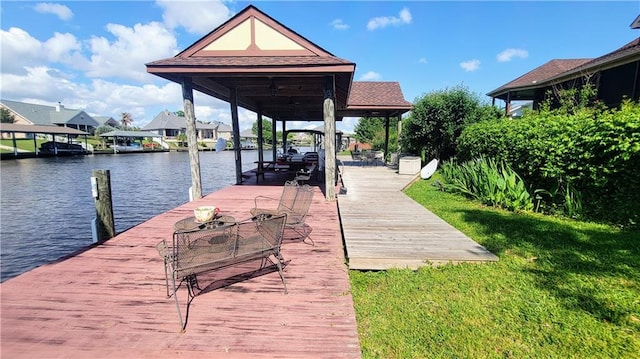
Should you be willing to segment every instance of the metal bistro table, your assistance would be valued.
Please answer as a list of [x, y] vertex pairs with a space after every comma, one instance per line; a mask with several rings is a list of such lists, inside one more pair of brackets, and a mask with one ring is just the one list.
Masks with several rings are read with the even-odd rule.
[[194, 216], [185, 218], [176, 222], [174, 225], [174, 230], [177, 232], [189, 232], [204, 229], [208, 229], [221, 227], [235, 224], [236, 221], [234, 217], [225, 215], [214, 217], [211, 221], [205, 222], [198, 222]]

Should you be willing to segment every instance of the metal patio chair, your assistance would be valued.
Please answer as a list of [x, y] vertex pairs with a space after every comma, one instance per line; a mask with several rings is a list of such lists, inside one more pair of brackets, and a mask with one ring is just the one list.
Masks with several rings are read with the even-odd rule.
[[255, 216], [261, 214], [277, 215], [285, 213], [288, 216], [284, 227], [292, 229], [302, 238], [305, 243], [308, 238], [314, 246], [313, 240], [308, 236], [309, 234], [305, 221], [310, 207], [314, 192], [312, 187], [307, 184], [299, 185], [296, 179], [285, 183], [279, 203], [276, 209], [261, 208], [259, 202], [266, 200], [274, 201], [278, 199], [264, 196], [257, 196], [254, 200], [254, 208], [250, 209], [251, 214]]

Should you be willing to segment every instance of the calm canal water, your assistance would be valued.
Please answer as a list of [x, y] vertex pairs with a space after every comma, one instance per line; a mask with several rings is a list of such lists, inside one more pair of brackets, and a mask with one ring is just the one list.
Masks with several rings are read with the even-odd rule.
[[[189, 201], [188, 189], [191, 185], [188, 152], [166, 152], [157, 153], [80, 156], [76, 157], [42, 158], [0, 161], [0, 233], [1, 281], [11, 278], [45, 263], [55, 260], [92, 244], [91, 222], [95, 215], [95, 207], [91, 192], [90, 178], [93, 170], [99, 169], [110, 170], [113, 206], [116, 229], [118, 233]], [[230, 150], [221, 152], [200, 152], [201, 171], [203, 194], [208, 194], [235, 183], [234, 153]], [[258, 151], [242, 151], [243, 171], [254, 168], [258, 155]], [[271, 151], [265, 151], [264, 160], [271, 159]]]

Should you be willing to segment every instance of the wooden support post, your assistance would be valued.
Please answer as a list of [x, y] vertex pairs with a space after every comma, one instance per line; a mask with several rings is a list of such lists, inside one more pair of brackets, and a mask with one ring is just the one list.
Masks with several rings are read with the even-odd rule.
[[277, 160], [277, 127], [276, 129], [277, 122], [275, 118], [273, 118], [272, 121], [272, 160], [275, 161]]
[[96, 211], [96, 226], [95, 230], [96, 236], [95, 240], [99, 243], [115, 236], [115, 231], [110, 178], [110, 170], [93, 170], [91, 179], [92, 189], [92, 193], [94, 198]]
[[192, 182], [190, 197], [193, 201], [202, 197], [202, 189], [200, 167], [198, 147], [196, 132], [196, 123], [193, 100], [193, 92], [192, 79], [189, 77], [184, 77], [182, 83], [182, 88], [184, 107], [184, 111], [186, 119], [186, 135], [187, 139], [190, 163], [190, 167]]
[[385, 137], [384, 150], [384, 154], [383, 163], [386, 164], [387, 162], [386, 157], [387, 159], [388, 154], [389, 140], [389, 128], [390, 126], [389, 113], [385, 114]]
[[235, 158], [236, 184], [241, 184], [243, 180], [242, 175], [241, 145], [240, 138], [239, 120], [238, 111], [238, 102], [237, 89], [231, 87], [230, 92], [230, 100], [232, 123], [233, 139]]
[[325, 171], [325, 196], [327, 200], [336, 200], [335, 188], [337, 175], [336, 166], [335, 126], [336, 126], [335, 120], [334, 87], [334, 78], [331, 76], [326, 76], [324, 83], [324, 98], [323, 107], [324, 129]]
[[257, 133], [258, 147], [258, 159], [259, 163], [262, 163], [264, 159], [263, 148], [263, 130], [262, 117], [262, 113], [260, 109], [257, 113], [257, 129], [258, 135]]
[[400, 155], [402, 149], [401, 146], [402, 125], [402, 120], [401, 115], [398, 115], [397, 135], [398, 154], [398, 160]]

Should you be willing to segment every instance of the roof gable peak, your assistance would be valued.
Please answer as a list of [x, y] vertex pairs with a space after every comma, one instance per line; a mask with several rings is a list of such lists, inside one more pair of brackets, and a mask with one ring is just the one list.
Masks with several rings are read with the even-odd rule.
[[212, 57], [235, 56], [311, 56], [328, 57], [333, 55], [285, 26], [250, 4], [245, 9], [180, 53], [175, 57]]

